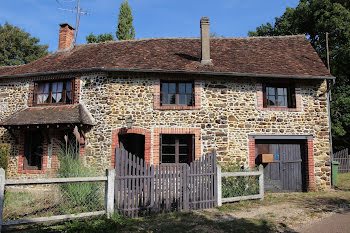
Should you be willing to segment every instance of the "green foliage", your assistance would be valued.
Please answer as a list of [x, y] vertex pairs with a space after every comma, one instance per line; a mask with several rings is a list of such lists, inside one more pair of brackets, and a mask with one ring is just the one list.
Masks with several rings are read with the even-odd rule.
[[93, 33], [90, 33], [90, 35], [86, 36], [86, 42], [89, 43], [99, 43], [109, 41], [115, 40], [114, 35], [111, 33], [100, 34], [96, 37]]
[[335, 150], [339, 150], [350, 146], [350, 68], [350, 38], [350, 1], [338, 0], [301, 0], [296, 8], [287, 8], [284, 14], [280, 17], [276, 17], [274, 24], [268, 23], [256, 28], [256, 31], [251, 31], [247, 34], [251, 36], [269, 36], [299, 34], [305, 34], [326, 65], [326, 32], [329, 32], [329, 42], [330, 56], [331, 72], [333, 76], [337, 77], [336, 83], [332, 91], [333, 100], [331, 105], [332, 127], [333, 139]]
[[119, 40], [130, 40], [135, 38], [135, 32], [134, 28], [132, 24], [133, 20], [131, 9], [129, 5], [127, 0], [126, 1], [121, 3], [120, 10], [120, 12], [118, 16], [118, 24], [117, 28], [116, 35]]
[[[259, 194], [259, 181], [258, 176], [242, 176], [238, 177], [222, 177], [222, 197], [225, 198], [243, 196], [247, 196], [252, 195]], [[245, 170], [239, 165], [239, 161], [236, 163], [231, 163], [221, 164], [222, 170], [222, 172], [239, 172], [248, 171], [246, 170]]]
[[10, 145], [8, 144], [0, 144], [0, 168], [3, 168], [5, 170], [7, 169], [10, 153]]
[[[60, 190], [65, 200], [67, 205], [63, 205], [63, 208], [67, 208], [76, 210], [80, 209], [83, 211], [89, 210], [89, 211], [98, 209], [99, 206], [101, 206], [103, 195], [100, 191], [101, 189], [101, 184], [94, 182], [89, 183], [85, 182], [80, 183], [65, 183], [60, 185]], [[59, 159], [60, 163], [60, 167], [57, 173], [58, 177], [62, 178], [77, 177], [91, 177], [96, 176], [97, 172], [89, 168], [83, 166], [78, 154], [74, 152], [76, 151], [75, 146], [68, 146], [68, 148], [62, 147], [60, 153]]]
[[6, 22], [4, 25], [0, 25], [0, 66], [9, 66], [26, 64], [38, 59], [48, 54], [48, 45], [39, 45], [40, 40], [35, 37], [31, 37], [31, 35], [18, 27], [10, 24]]

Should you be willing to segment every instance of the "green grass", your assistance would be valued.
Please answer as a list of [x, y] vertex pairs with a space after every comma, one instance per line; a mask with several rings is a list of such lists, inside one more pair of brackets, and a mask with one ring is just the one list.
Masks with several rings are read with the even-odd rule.
[[350, 173], [342, 173], [338, 175], [338, 184], [336, 186], [337, 188], [342, 189], [349, 191], [350, 191]]

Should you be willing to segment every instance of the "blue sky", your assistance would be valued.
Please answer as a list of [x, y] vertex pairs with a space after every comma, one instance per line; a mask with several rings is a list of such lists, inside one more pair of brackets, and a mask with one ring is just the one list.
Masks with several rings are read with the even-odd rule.
[[[218, 36], [235, 37], [243, 37], [247, 36], [247, 32], [266, 22], [273, 22], [274, 18], [283, 14], [286, 7], [296, 7], [300, 0], [129, 0], [129, 4], [132, 9], [136, 34], [136, 38], [183, 37], [199, 37], [199, 21], [202, 16], [206, 16], [210, 18], [211, 23], [210, 28], [210, 32], [216, 32]], [[41, 44], [49, 44], [49, 51], [56, 51], [58, 46], [58, 37], [59, 23], [68, 22], [74, 27], [75, 25], [75, 14], [68, 12], [59, 10], [58, 8], [72, 8], [75, 4], [75, 0], [60, 0], [60, 4], [55, 0], [0, 0], [0, 25], [7, 21], [11, 24], [18, 26], [41, 40]], [[81, 17], [80, 26], [78, 36], [78, 44], [85, 43], [85, 37], [92, 32], [95, 34], [104, 33], [115, 33], [121, 0], [80, 0], [80, 6], [91, 15]]]

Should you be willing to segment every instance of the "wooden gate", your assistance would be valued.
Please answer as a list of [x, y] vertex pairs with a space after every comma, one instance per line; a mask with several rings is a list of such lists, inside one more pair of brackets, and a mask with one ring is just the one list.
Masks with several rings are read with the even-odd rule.
[[117, 148], [116, 153], [115, 166], [116, 170], [115, 189], [115, 207], [118, 212], [125, 216], [134, 217], [146, 215], [152, 213], [168, 212], [182, 210], [193, 210], [209, 208], [217, 206], [217, 178], [216, 155], [215, 151], [204, 156], [197, 160], [193, 161], [190, 165], [182, 164], [150, 165], [143, 160], [121, 148]]
[[344, 150], [334, 153], [333, 157], [334, 161], [335, 161], [339, 162], [339, 166], [338, 169], [339, 173], [345, 173], [350, 172], [350, 157], [348, 151], [348, 149], [344, 149]]

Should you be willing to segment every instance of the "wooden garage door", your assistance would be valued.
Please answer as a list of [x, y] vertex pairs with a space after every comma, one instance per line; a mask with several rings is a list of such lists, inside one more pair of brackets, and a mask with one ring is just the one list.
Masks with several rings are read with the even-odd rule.
[[282, 191], [302, 191], [303, 186], [302, 169], [303, 168], [302, 159], [302, 143], [283, 143], [281, 140], [281, 143], [271, 143], [267, 141], [261, 141], [257, 140], [256, 145], [256, 155], [262, 154], [266, 153], [273, 154], [275, 158], [275, 163], [270, 163], [264, 164], [265, 185], [265, 189], [277, 192]]

